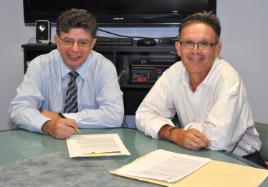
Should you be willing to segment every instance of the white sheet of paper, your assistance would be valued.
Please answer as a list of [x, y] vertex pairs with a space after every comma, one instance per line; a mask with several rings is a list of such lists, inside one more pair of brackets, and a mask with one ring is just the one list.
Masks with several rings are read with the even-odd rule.
[[155, 179], [170, 182], [175, 182], [198, 169], [210, 161], [210, 159], [206, 158], [199, 157], [186, 155], [163, 150], [159, 149], [148, 154], [121, 168], [117, 170], [119, 174], [124, 175], [134, 176], [138, 177]]
[[69, 152], [69, 156], [72, 157], [86, 157], [107, 156], [126, 155], [130, 155], [129, 151], [126, 148], [122, 142], [118, 134], [96, 134], [92, 135], [74, 135], [68, 138], [67, 141], [67, 145]]

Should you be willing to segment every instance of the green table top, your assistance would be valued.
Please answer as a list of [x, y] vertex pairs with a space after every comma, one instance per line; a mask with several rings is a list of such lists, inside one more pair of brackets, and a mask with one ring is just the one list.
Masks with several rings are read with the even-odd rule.
[[[207, 150], [192, 151], [187, 149], [182, 148], [172, 143], [165, 141], [153, 139], [134, 129], [118, 128], [114, 129], [82, 129], [80, 134], [106, 134], [117, 133], [131, 154], [131, 156], [126, 156], [103, 158], [89, 158], [72, 160], [68, 156], [68, 151], [66, 143], [66, 140], [59, 140], [46, 135], [20, 130], [12, 130], [0, 132], [0, 148], [1, 152], [0, 157], [0, 174], [3, 169], [10, 169], [16, 165], [17, 169], [20, 165], [33, 160], [39, 163], [43, 159], [53, 159], [53, 154], [60, 159], [65, 159], [64, 162], [73, 161], [77, 164], [81, 162], [93, 161], [107, 164], [107, 163], [112, 166], [107, 169], [115, 169], [119, 166], [126, 164], [145, 154], [157, 149], [163, 149], [175, 152], [191, 155], [212, 158], [210, 159], [245, 165], [250, 164], [242, 159], [242, 160], [219, 151]], [[133, 180], [129, 180], [123, 181], [130, 185]], [[140, 181], [136, 181], [134, 186], [140, 184], [136, 184]], [[265, 180], [264, 186], [268, 184]], [[4, 181], [8, 181], [7, 176]], [[36, 170], [39, 168], [34, 165]], [[13, 175], [19, 175], [17, 172]], [[150, 184], [145, 183], [148, 187]], [[112, 164], [114, 160], [116, 164]], [[5, 183], [9, 185], [13, 183]], [[119, 180], [118, 182], [124, 183]], [[67, 186], [69, 185], [63, 184]], [[101, 185], [99, 184], [95, 186]]]

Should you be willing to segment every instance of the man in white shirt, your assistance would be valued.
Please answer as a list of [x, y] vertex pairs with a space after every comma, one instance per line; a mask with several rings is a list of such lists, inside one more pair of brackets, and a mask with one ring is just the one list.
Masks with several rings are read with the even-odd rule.
[[[236, 70], [227, 62], [218, 57], [221, 49], [220, 37], [221, 27], [218, 19], [215, 14], [205, 12], [192, 15], [186, 18], [181, 24], [179, 34], [179, 38], [176, 44], [176, 50], [181, 60], [173, 65], [163, 73], [140, 105], [136, 113], [136, 124], [138, 129], [142, 131], [147, 135], [157, 138], [168, 140], [188, 149], [197, 150], [201, 148], [207, 148], [215, 150], [224, 150], [246, 158], [264, 166], [264, 163], [259, 154], [261, 143], [258, 133], [255, 128], [251, 110], [247, 99], [245, 87]], [[171, 119], [177, 114], [182, 128], [176, 127]]]

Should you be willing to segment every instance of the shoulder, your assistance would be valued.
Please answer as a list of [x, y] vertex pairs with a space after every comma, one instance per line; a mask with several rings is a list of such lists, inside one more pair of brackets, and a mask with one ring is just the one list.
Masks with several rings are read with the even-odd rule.
[[177, 75], [181, 73], [182, 72], [184, 68], [182, 63], [183, 62], [180, 61], [176, 62], [173, 64], [168, 68], [164, 71], [164, 74], [169, 75], [177, 74]]
[[236, 92], [240, 87], [243, 83], [239, 74], [231, 64], [226, 61], [222, 59], [218, 59], [215, 65], [217, 66], [213, 67], [212, 74], [210, 78], [210, 82], [211, 80], [215, 86], [221, 89]]
[[[38, 56], [31, 61], [28, 66], [26, 73], [27, 76], [31, 77], [50, 78], [52, 75], [57, 74], [58, 74], [58, 71], [60, 71], [60, 66], [61, 58], [59, 53], [57, 49], [55, 49], [46, 54], [41, 54], [43, 55]], [[55, 72], [56, 70], [57, 72], [57, 73]]]
[[59, 53], [57, 49], [55, 49], [53, 50], [48, 53], [40, 55], [36, 57], [29, 63], [29, 67], [39, 68], [42, 69], [51, 64], [56, 62], [60, 60], [60, 58], [61, 58]]
[[181, 61], [179, 61], [173, 64], [168, 68], [164, 71], [161, 77], [164, 79], [168, 80], [172, 80], [174, 81], [178, 79], [178, 78], [181, 79], [185, 72], [185, 69]]
[[92, 51], [92, 55], [94, 59], [95, 57], [95, 63], [101, 65], [113, 65], [113, 64], [110, 60], [100, 53], [93, 50]]
[[92, 50], [92, 56], [93, 62], [92, 60], [92, 65], [94, 65], [96, 69], [98, 69], [102, 71], [109, 70], [115, 70], [115, 66], [114, 66], [113, 62], [104, 56], [100, 53], [96, 52], [97, 51]]
[[222, 59], [218, 59], [218, 67], [215, 67], [219, 70], [215, 72], [215, 73], [223, 79], [229, 81], [238, 81], [240, 80], [240, 76], [236, 69], [228, 62]]

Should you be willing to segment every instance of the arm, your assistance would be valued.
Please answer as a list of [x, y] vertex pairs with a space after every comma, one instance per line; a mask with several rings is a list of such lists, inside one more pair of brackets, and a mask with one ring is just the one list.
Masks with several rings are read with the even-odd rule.
[[172, 97], [171, 98], [172, 93], [168, 84], [166, 72], [157, 80], [157, 81], [146, 96], [138, 108], [136, 112], [136, 125], [138, 129], [139, 130], [150, 136], [154, 138], [158, 138], [158, 133], [162, 127], [166, 124], [168, 124], [171, 126], [175, 126], [171, 120], [174, 116], [176, 111], [175, 108]]
[[[172, 72], [170, 73], [169, 71], [164, 73], [158, 80], [154, 86], [150, 91], [138, 109], [136, 113], [136, 124], [138, 129], [142, 131], [147, 135], [149, 135], [154, 138], [158, 138], [171, 141], [177, 144], [186, 148], [194, 149], [198, 149], [202, 147], [207, 148], [210, 143], [208, 139], [199, 131], [195, 129], [184, 130], [179, 128], [171, 129], [174, 125], [170, 119], [173, 117], [176, 111], [174, 102], [175, 103], [172, 90], [174, 87], [173, 82], [175, 85], [183, 83], [174, 81], [172, 77]], [[177, 77], [177, 71], [175, 68], [175, 80]]]
[[75, 132], [77, 125], [75, 121], [70, 119], [62, 119], [54, 112], [46, 110], [40, 112], [46, 97], [44, 94], [45, 93], [43, 80], [48, 80], [44, 74], [44, 67], [40, 67], [40, 57], [36, 57], [30, 64], [26, 73], [23, 81], [18, 88], [16, 97], [12, 100], [9, 111], [11, 118], [19, 128], [21, 128], [42, 133], [46, 133], [56, 138], [66, 138]]
[[15, 124], [15, 125], [19, 127], [30, 131], [41, 132], [41, 126], [50, 119], [40, 113], [39, 108], [41, 108], [42, 104], [44, 100], [44, 97], [42, 93], [42, 71], [38, 67], [37, 63], [39, 63], [40, 58], [35, 58], [30, 64], [22, 82], [17, 89], [17, 94], [11, 102], [9, 109], [9, 114], [11, 119]]

